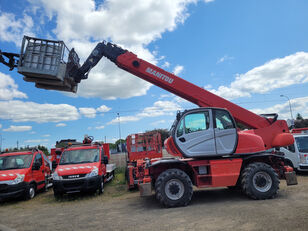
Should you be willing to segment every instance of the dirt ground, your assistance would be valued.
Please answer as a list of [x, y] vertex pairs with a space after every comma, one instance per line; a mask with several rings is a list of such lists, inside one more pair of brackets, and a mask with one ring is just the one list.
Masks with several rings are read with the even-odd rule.
[[201, 190], [195, 191], [191, 203], [186, 207], [167, 209], [160, 207], [154, 196], [140, 199], [138, 191], [128, 192], [125, 185], [107, 185], [103, 195], [77, 195], [66, 197], [60, 200], [55, 200], [52, 191], [39, 193], [35, 198], [29, 201], [10, 201], [0, 204], [0, 230], [71, 230], [308, 230], [308, 174], [302, 174], [298, 176], [299, 185], [287, 187], [285, 181], [281, 181], [279, 194], [276, 199], [259, 201], [248, 199], [239, 192], [229, 190], [225, 188]]

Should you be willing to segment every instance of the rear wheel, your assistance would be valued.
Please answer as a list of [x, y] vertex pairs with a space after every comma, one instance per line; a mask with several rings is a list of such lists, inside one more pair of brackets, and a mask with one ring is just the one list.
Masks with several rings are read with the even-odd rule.
[[257, 163], [252, 163], [247, 166], [243, 171], [241, 177], [241, 186], [242, 190], [248, 197], [259, 200], [260, 199], [268, 199], [273, 198], [277, 195], [279, 188], [279, 180], [278, 175], [271, 166], [265, 163], [259, 162], [255, 162]]
[[186, 206], [191, 200], [193, 192], [192, 185], [191, 181], [189, 177], [184, 171], [177, 169], [170, 169], [161, 173], [157, 179], [155, 185], [156, 198], [160, 201], [161, 204], [167, 207], [171, 207]]

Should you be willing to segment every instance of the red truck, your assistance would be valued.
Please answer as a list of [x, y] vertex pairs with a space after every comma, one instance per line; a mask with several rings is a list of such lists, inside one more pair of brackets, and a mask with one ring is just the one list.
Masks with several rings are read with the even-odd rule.
[[[75, 92], [80, 81], [87, 78], [90, 71], [104, 56], [122, 69], [199, 106], [198, 108], [178, 113], [170, 131], [171, 136], [165, 141], [165, 146], [169, 154], [181, 158], [161, 159], [153, 163], [148, 159], [137, 164], [139, 188], [141, 195], [151, 195], [153, 187], [157, 199], [161, 204], [167, 207], [185, 206], [190, 202], [193, 194], [193, 185], [200, 188], [239, 186], [248, 197], [255, 199], [270, 199], [277, 195], [279, 187], [279, 179], [286, 179], [287, 185], [297, 184], [296, 175], [292, 168], [285, 164], [284, 154], [279, 151], [280, 147], [288, 146], [294, 143], [294, 139], [288, 128], [286, 121], [277, 119], [278, 113], [258, 115], [197, 86], [142, 59], [133, 53], [109, 42], [99, 42], [84, 63], [80, 65], [77, 53], [72, 49], [69, 54], [67, 61], [60, 60], [55, 64], [58, 68], [52, 68], [53, 72], [49, 70], [51, 65], [40, 65], [47, 69], [39, 69], [38, 64], [31, 59], [32, 55], [36, 55], [34, 48], [38, 46], [42, 47], [40, 55], [45, 56], [46, 47], [63, 47], [63, 42], [38, 39], [39, 38], [24, 37], [21, 54], [3, 54], [10, 60], [3, 63], [11, 68], [17, 67], [19, 73], [23, 74], [25, 81], [34, 82], [38, 88]], [[237, 127], [238, 122], [248, 128], [242, 131]], [[61, 56], [62, 49], [54, 49], [54, 52]], [[19, 56], [19, 62], [14, 61]], [[53, 42], [53, 46], [48, 45]]]
[[2, 153], [0, 155], [0, 199], [12, 198], [19, 197], [23, 197], [26, 199], [32, 199], [35, 195], [38, 190], [46, 188], [50, 185], [51, 179], [51, 164], [47, 157], [45, 156], [43, 152], [35, 148], [29, 151], [25, 151]]
[[163, 157], [162, 153], [162, 149], [161, 134], [157, 132], [148, 132], [144, 133], [141, 133], [129, 135], [126, 139], [127, 149], [127, 165], [125, 174], [127, 183], [129, 189], [133, 189], [137, 187], [139, 183], [138, 179], [142, 177], [138, 175], [138, 171], [137, 167], [139, 162], [143, 163], [145, 159], [149, 159], [153, 161], [158, 160]]
[[53, 167], [54, 170], [59, 163], [61, 156], [62, 153], [66, 146], [70, 145], [83, 144], [81, 143], [76, 141], [76, 139], [62, 139], [64, 140], [57, 141], [55, 147], [56, 148], [51, 148], [49, 159], [52, 163]]
[[94, 192], [98, 190], [100, 195], [104, 190], [104, 184], [113, 179], [115, 167], [115, 164], [109, 164], [110, 155], [109, 152], [109, 144], [102, 144], [94, 142], [86, 142], [82, 144], [78, 144], [69, 146], [63, 150], [59, 163], [53, 174], [53, 184], [54, 196], [57, 198], [66, 193], [85, 192]]

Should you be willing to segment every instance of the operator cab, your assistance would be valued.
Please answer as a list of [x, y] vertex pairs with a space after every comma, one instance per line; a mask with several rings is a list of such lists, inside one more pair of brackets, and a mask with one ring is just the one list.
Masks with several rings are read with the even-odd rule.
[[237, 146], [238, 136], [235, 122], [229, 111], [219, 108], [199, 108], [190, 110], [177, 113], [177, 118], [171, 129], [171, 134], [177, 148], [182, 154], [183, 156], [188, 158], [195, 157], [222, 156], [234, 153]]

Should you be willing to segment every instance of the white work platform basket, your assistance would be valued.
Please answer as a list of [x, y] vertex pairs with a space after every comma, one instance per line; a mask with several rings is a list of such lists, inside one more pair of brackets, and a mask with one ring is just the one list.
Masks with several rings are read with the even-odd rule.
[[51, 90], [58, 90], [63, 91], [76, 92], [78, 83], [75, 82], [73, 78], [69, 76], [69, 70], [73, 67], [79, 67], [79, 60], [78, 56], [74, 50], [69, 50], [66, 46], [63, 41], [55, 41], [24, 36], [22, 43], [20, 57], [18, 64], [18, 72], [24, 75], [24, 80], [28, 82], [34, 82], [36, 87]]

